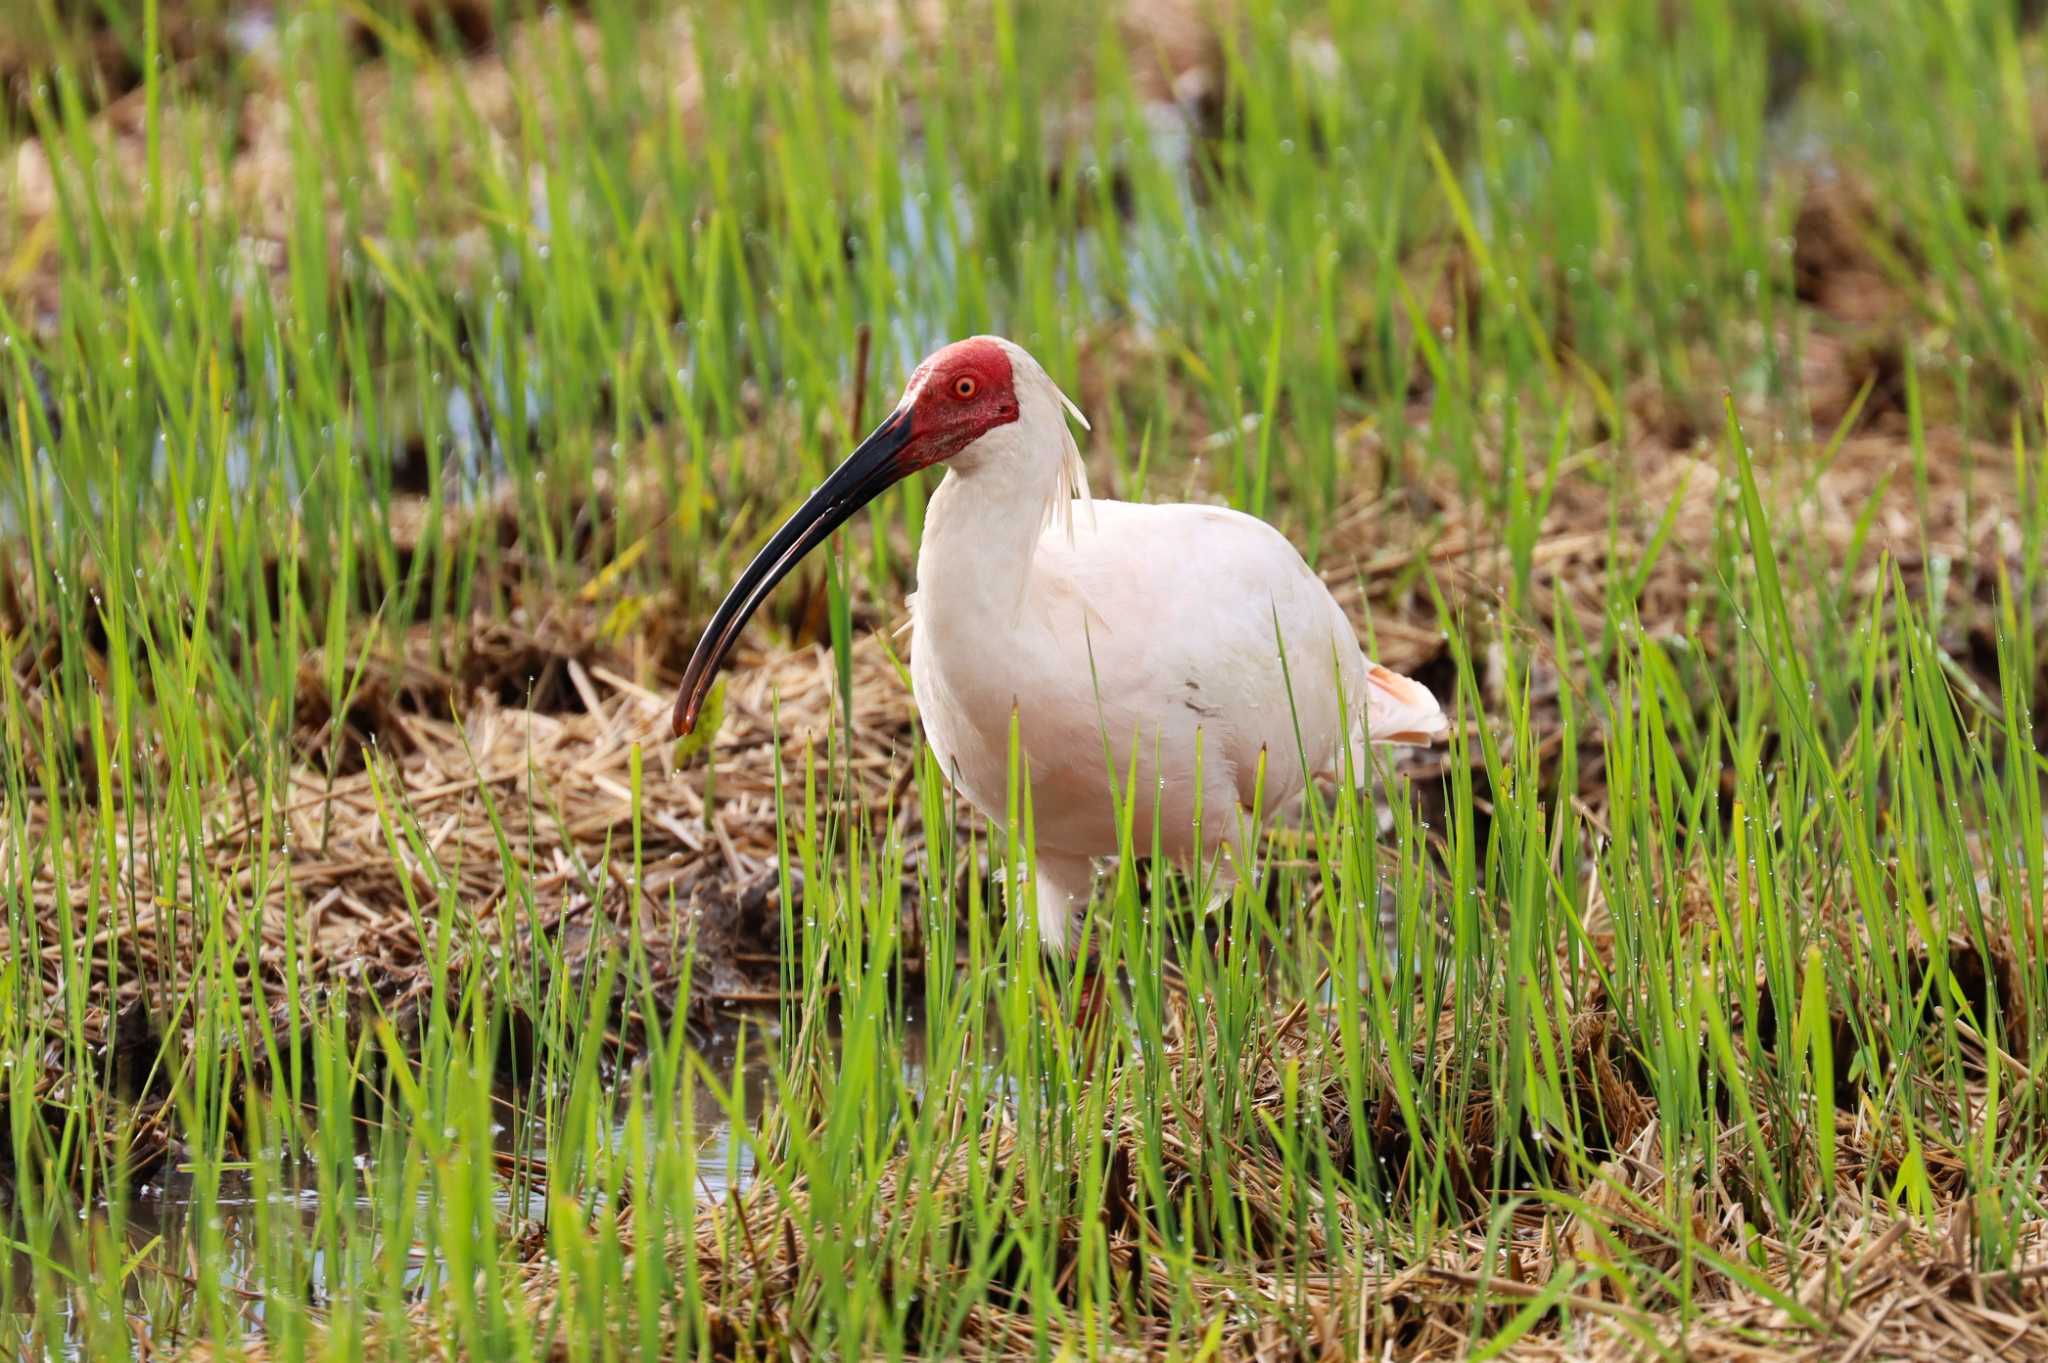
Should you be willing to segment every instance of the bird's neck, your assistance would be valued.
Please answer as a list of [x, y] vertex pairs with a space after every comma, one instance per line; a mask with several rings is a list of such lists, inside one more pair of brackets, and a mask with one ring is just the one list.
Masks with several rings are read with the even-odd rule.
[[980, 637], [989, 627], [1012, 624], [1018, 617], [1051, 501], [1061, 494], [1059, 472], [1062, 450], [1056, 431], [1049, 442], [1033, 421], [1022, 420], [990, 432], [955, 459], [928, 505], [918, 561], [918, 586], [921, 618], [955, 620], [969, 638]]

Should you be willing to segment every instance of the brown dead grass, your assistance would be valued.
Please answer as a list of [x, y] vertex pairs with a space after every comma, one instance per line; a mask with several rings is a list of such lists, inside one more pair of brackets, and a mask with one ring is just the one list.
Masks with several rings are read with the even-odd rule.
[[[837, 708], [830, 655], [819, 647], [752, 661], [729, 688], [717, 762], [717, 802], [706, 808], [703, 764], [679, 771], [667, 761], [670, 696], [632, 679], [625, 658], [592, 647], [588, 611], [528, 625], [479, 619], [459, 677], [424, 662], [428, 632], [415, 630], [410, 656], [374, 667], [342, 718], [346, 774], [331, 775], [332, 718], [310, 684], [301, 751], [275, 806], [252, 808], [248, 791], [220, 792], [196, 866], [146, 820], [115, 835], [122, 881], [111, 897], [135, 908], [88, 944], [96, 993], [85, 1013], [85, 1037], [109, 1059], [155, 1041], [133, 1031], [192, 978], [205, 925], [193, 906], [224, 891], [227, 934], [253, 934], [257, 946], [236, 991], [282, 1012], [293, 955], [302, 987], [340, 989], [405, 1024], [431, 987], [433, 962], [458, 970], [469, 953], [511, 951], [530, 966], [542, 938], [574, 968], [637, 937], [664, 1005], [687, 1001], [700, 1020], [728, 1005], [773, 999], [780, 910], [774, 820], [776, 731], [790, 760], [826, 746]], [[907, 709], [882, 650], [870, 639], [857, 649], [850, 771], [860, 808], [879, 812], [902, 800], [907, 762]], [[57, 957], [58, 915], [83, 916], [42, 863], [32, 888], [45, 946], [38, 972], [53, 993], [66, 973]], [[139, 1178], [169, 1149], [161, 1113], [146, 1120], [130, 1161]], [[47, 805], [28, 811], [30, 842], [81, 834], [53, 827]], [[58, 1101], [72, 1078], [54, 1068], [41, 1075], [30, 1099]], [[649, 1022], [621, 997], [615, 1023], [629, 1034]], [[636, 845], [632, 765], [636, 746], [644, 760]], [[160, 883], [155, 867], [180, 865], [175, 883]], [[685, 950], [695, 944], [696, 976], [684, 979]], [[424, 839], [417, 850], [398, 829], [409, 823]], [[505, 697], [537, 694], [546, 709]], [[166, 1061], [188, 1053], [174, 1042]]]
[[[1482, 1214], [1421, 1261], [1396, 1268], [1391, 1253], [1339, 1259], [1327, 1241], [1372, 1245], [1372, 1222], [1348, 1199], [1320, 1206], [1323, 1231], [1300, 1243], [1263, 1208], [1284, 1206], [1289, 1173], [1273, 1147], [1251, 1136], [1226, 1152], [1243, 1224], [1272, 1242], [1252, 1249], [1250, 1274], [1223, 1267], [1197, 1291], [1196, 1316], [1227, 1321], [1214, 1356], [1246, 1360], [1456, 1357], [1468, 1351], [1475, 1330], [1496, 1331], [1560, 1271], [1583, 1271], [1585, 1279], [1511, 1356], [1530, 1358], [1636, 1358], [1651, 1340], [1694, 1357], [2048, 1357], [2048, 1242], [2036, 1237], [2016, 1274], [1980, 1274], [1968, 1260], [1975, 1211], [1967, 1195], [1953, 1202], [1938, 1232], [1862, 1209], [1846, 1183], [1840, 1213], [1797, 1245], [1777, 1244], [1754, 1227], [1720, 1175], [1667, 1187], [1653, 1112], [1579, 1193], [1577, 1210], [1524, 1206], [1491, 1246]], [[709, 1341], [715, 1357], [773, 1356], [798, 1342], [791, 1315], [815, 1269], [776, 1190], [760, 1187], [700, 1211], [694, 1243], [669, 1246], [670, 1257], [694, 1256], [709, 1299], [747, 1304], [717, 1318], [726, 1335]], [[1084, 1220], [1095, 1219], [1137, 1311], [1108, 1310], [1090, 1347], [1115, 1358], [1153, 1358], [1196, 1342], [1174, 1332], [1166, 1312], [1173, 1293], [1159, 1229], [1143, 1220], [1131, 1175], [1143, 1137], [1129, 1121], [1112, 1133], [1111, 1185], [1101, 1208], [1079, 1208], [1059, 1225], [1063, 1264], [1077, 1258]], [[1675, 1325], [1676, 1299], [1638, 1296], [1609, 1266], [1609, 1242], [1623, 1243], [1641, 1262], [1668, 1269], [1677, 1264], [1680, 1222], [1696, 1240], [1738, 1258], [1752, 1244], [1761, 1255], [1761, 1280], [1699, 1266], [1690, 1286], [1698, 1320], [1682, 1334]], [[1030, 1358], [1040, 1346], [1028, 1309], [997, 1291], [970, 1315], [963, 1357]], [[958, 1229], [970, 1225], [968, 1167], [1007, 1168], [1018, 1133], [998, 1119], [971, 1137], [976, 1148], [957, 1150], [937, 1182]], [[1250, 1107], [1230, 1128], [1257, 1133], [1265, 1120], [1284, 1121], [1280, 1067], [1314, 1053], [1312, 1040], [1299, 1032], [1245, 1065]], [[1165, 1156], [1168, 1186], [1204, 1175], [1204, 1153], [1189, 1139], [1169, 1139]], [[1320, 1135], [1343, 1150], [1351, 1114], [1333, 1093]], [[525, 1288], [531, 1298], [550, 1302], [562, 1289], [550, 1265], [537, 1265]], [[884, 1196], [869, 1234], [889, 1234], [893, 1209], [909, 1202]], [[1167, 1075], [1182, 1104], [1201, 1102], [1185, 1070]], [[907, 1270], [940, 1277], [967, 1267], [940, 1262]], [[1007, 1211], [1020, 1221], [1035, 1214], [1020, 1194]], [[698, 1342], [675, 1338], [678, 1357]]]

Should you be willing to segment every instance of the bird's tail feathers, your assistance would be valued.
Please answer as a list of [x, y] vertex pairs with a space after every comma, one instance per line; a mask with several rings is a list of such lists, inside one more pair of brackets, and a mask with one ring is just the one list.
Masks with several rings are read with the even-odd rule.
[[[1059, 424], [1063, 447], [1054, 496], [1046, 506], [1046, 525], [1058, 524], [1069, 544], [1073, 543], [1075, 502], [1079, 502], [1092, 531], [1095, 523], [1085, 467], [1071, 428], [1063, 420]], [[1044, 380], [1069, 416], [1085, 430], [1090, 428], [1089, 422], [1077, 405], [1060, 388], [1034, 357], [1013, 342], [991, 336], [982, 338], [993, 341], [1005, 350], [1014, 366]]]
[[1367, 737], [1372, 743], [1426, 746], [1449, 736], [1449, 723], [1443, 709], [1432, 693], [1423, 684], [1376, 663], [1369, 663], [1365, 676], [1365, 713]]

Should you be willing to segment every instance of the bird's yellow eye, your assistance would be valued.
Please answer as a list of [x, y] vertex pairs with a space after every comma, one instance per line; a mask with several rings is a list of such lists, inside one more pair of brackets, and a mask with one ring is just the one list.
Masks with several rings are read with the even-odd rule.
[[964, 375], [956, 379], [953, 384], [952, 389], [956, 398], [963, 400], [973, 398], [978, 388], [977, 382], [973, 377]]

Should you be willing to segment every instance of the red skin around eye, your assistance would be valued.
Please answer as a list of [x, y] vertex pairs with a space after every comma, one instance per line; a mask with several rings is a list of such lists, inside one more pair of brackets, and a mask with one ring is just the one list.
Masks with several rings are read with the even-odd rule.
[[[908, 472], [945, 460], [995, 427], [1017, 420], [1018, 412], [1011, 362], [1003, 347], [990, 340], [976, 338], [951, 344], [928, 359], [913, 376], [909, 387], [916, 394], [911, 413], [911, 437], [903, 449], [902, 462]], [[973, 392], [963, 399], [956, 386], [963, 377], [973, 380]]]

